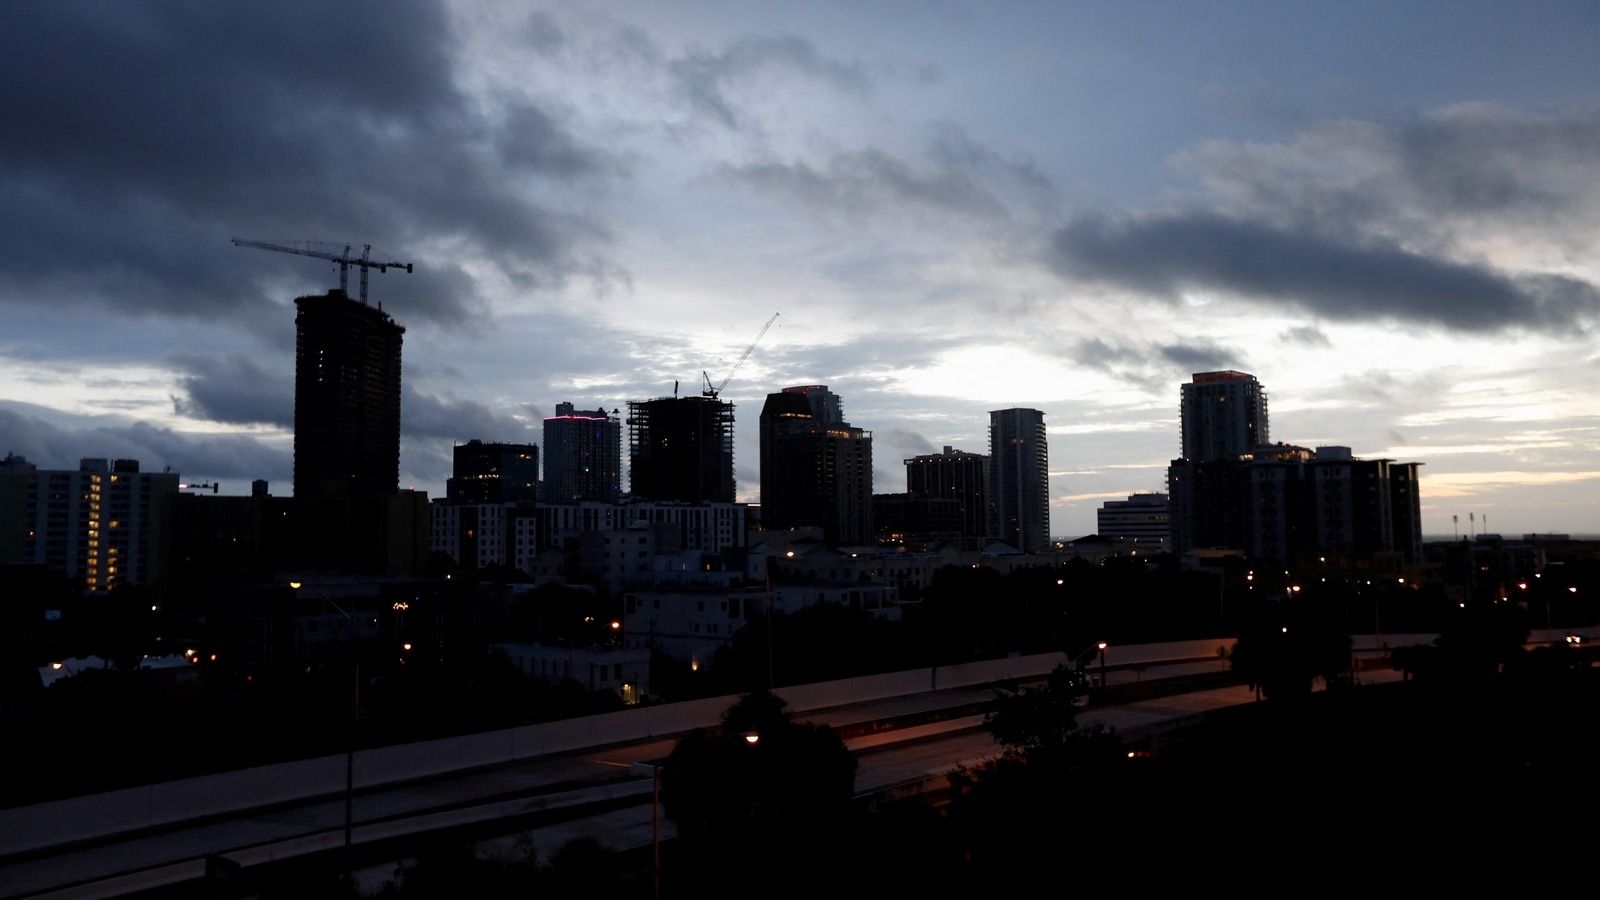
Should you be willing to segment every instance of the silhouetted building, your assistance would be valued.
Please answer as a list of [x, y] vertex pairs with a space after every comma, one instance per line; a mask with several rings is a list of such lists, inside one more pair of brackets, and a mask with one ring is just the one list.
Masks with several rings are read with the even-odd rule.
[[161, 545], [165, 527], [167, 498], [178, 492], [179, 477], [176, 473], [140, 473], [138, 460], [83, 459], [77, 470], [40, 470], [20, 456], [8, 456], [0, 465], [0, 527], [16, 532], [0, 536], [0, 562], [42, 565], [72, 578], [81, 578], [89, 591], [106, 591], [121, 585], [151, 585], [159, 578]]
[[[905, 460], [907, 493], [917, 497], [954, 501], [959, 511], [958, 539], [963, 549], [979, 549], [989, 534], [989, 520], [990, 456], [957, 450], [945, 445], [941, 454], [919, 455]], [[936, 507], [928, 507], [929, 515], [944, 516]], [[907, 507], [914, 515], [917, 506]]]
[[629, 402], [628, 424], [629, 432], [630, 491], [636, 498], [660, 501], [713, 502], [734, 502], [736, 493], [733, 469], [733, 404], [713, 397], [691, 396]]
[[1335, 559], [1342, 563], [1392, 557], [1397, 566], [1421, 561], [1419, 463], [1358, 459], [1346, 447], [1328, 446], [1311, 449], [1278, 443], [1224, 460], [1198, 461], [1174, 460], [1169, 470], [1174, 552], [1208, 548], [1232, 548], [1244, 551], [1252, 560], [1292, 564]]
[[621, 495], [621, 421], [613, 414], [608, 414], [602, 407], [592, 411], [575, 410], [571, 402], [557, 404], [555, 416], [544, 419], [544, 482], [541, 500], [559, 503], [590, 501], [615, 502]]
[[990, 412], [990, 474], [991, 536], [1024, 552], [1043, 552], [1050, 544], [1049, 525], [1048, 451], [1043, 413], [1035, 409], [1014, 408]]
[[1106, 501], [1097, 512], [1097, 533], [1103, 538], [1115, 541], [1133, 541], [1140, 550], [1146, 546], [1163, 551], [1171, 549], [1171, 532], [1167, 493], [1136, 493], [1123, 500]]
[[908, 493], [873, 494], [873, 517], [879, 543], [893, 546], [913, 552], [923, 552], [933, 545], [959, 546], [962, 538], [963, 511], [959, 500]]
[[391, 496], [397, 492], [400, 442], [402, 328], [380, 309], [360, 303], [333, 289], [324, 295], [298, 297], [294, 426], [294, 496], [298, 499]]
[[810, 526], [822, 526], [825, 541], [835, 546], [866, 543], [874, 540], [873, 527], [871, 433], [844, 423], [839, 398], [821, 385], [790, 387], [767, 396], [760, 419], [762, 527], [768, 531]]
[[1234, 371], [1194, 373], [1192, 382], [1182, 385], [1181, 418], [1182, 458], [1194, 461], [1224, 459], [1236, 454], [1246, 453], [1269, 442], [1267, 394], [1253, 375]]
[[538, 500], [539, 447], [529, 444], [505, 443], [485, 443], [475, 439], [453, 447], [453, 474], [447, 481], [446, 499], [451, 502], [476, 503], [489, 503]]

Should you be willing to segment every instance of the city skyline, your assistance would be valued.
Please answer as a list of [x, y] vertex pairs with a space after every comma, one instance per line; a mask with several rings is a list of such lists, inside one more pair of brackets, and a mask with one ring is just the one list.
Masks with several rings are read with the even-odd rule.
[[[48, 468], [73, 468], [80, 457], [132, 458], [243, 494], [257, 477], [287, 495], [293, 475], [294, 299], [338, 284], [332, 264], [232, 247], [230, 237], [370, 243], [415, 273], [371, 273], [371, 300], [407, 329], [399, 484], [442, 496], [456, 442], [542, 443], [541, 424], [566, 399], [613, 409], [730, 380], [738, 498], [759, 500], [758, 416], [764, 396], [789, 384], [830, 384], [875, 439], [874, 491], [898, 490], [903, 458], [984, 444], [988, 410], [1022, 406], [1047, 414], [1053, 535], [1090, 534], [1100, 502], [1164, 489], [1165, 465], [1180, 453], [1179, 386], [1199, 371], [1250, 371], [1272, 392], [1272, 440], [1421, 463], [1423, 532], [1443, 536], [1489, 517], [1491, 531], [1600, 533], [1600, 420], [1593, 397], [1600, 192], [1584, 174], [1600, 163], [1600, 64], [1589, 51], [1597, 22], [1583, 5], [1490, 3], [1451, 12], [1362, 2], [1319, 11], [1243, 2], [1219, 8], [1091, 4], [723, 6], [610, 3], [534, 7], [417, 2], [261, 9], [66, 6], [13, 10], [0, 28], [1, 116], [27, 125], [0, 133], [0, 207], [12, 238], [0, 244], [0, 447]], [[783, 314], [736, 373], [733, 367], [773, 311]]]

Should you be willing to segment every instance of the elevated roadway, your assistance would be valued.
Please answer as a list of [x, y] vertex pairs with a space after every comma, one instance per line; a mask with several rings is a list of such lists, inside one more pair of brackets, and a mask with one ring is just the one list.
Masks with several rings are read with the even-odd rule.
[[[506, 732], [365, 752], [357, 757], [352, 862], [372, 875], [385, 876], [419, 836], [442, 833], [467, 834], [490, 851], [530, 843], [543, 859], [572, 837], [591, 836], [619, 850], [648, 845], [652, 835], [651, 763], [668, 755], [679, 733], [715, 722], [732, 697], [655, 708], [656, 720], [629, 737], [618, 723], [562, 722], [580, 733], [545, 735], [545, 743], [577, 746], [508, 759], [489, 758], [519, 737]], [[200, 878], [207, 854], [220, 854], [248, 868], [306, 856], [341, 852], [344, 841], [343, 756], [242, 773], [0, 812], [0, 897], [110, 898]], [[929, 670], [779, 690], [801, 717], [836, 727], [860, 761], [856, 784], [860, 794], [908, 795], [937, 784], [955, 766], [977, 763], [998, 751], [979, 724], [997, 683], [1037, 679], [1063, 660], [1060, 653], [992, 661], [984, 668]], [[1079, 721], [1104, 724], [1129, 737], [1183, 726], [1214, 710], [1256, 699], [1245, 686], [1226, 684], [1228, 640], [1108, 649], [1104, 675], [1111, 695], [1171, 683], [1175, 693], [1085, 709]], [[166, 818], [149, 810], [164, 795], [183, 807]], [[311, 774], [314, 783], [278, 791], [297, 771]], [[1398, 680], [1399, 674], [1375, 668], [1361, 673], [1368, 680]], [[658, 711], [676, 709], [680, 715], [663, 719]], [[331, 785], [326, 771], [336, 768], [340, 777]], [[219, 793], [201, 802], [208, 788]]]

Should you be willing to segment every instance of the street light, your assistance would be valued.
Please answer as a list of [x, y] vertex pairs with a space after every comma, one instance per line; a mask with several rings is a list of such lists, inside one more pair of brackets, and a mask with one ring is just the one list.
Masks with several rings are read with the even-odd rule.
[[[312, 589], [324, 603], [345, 617], [349, 626], [349, 641], [352, 676], [351, 713], [347, 737], [345, 798], [343, 836], [347, 874], [352, 868], [353, 788], [354, 754], [359, 714], [360, 677], [356, 638], [356, 619], [352, 614], [341, 607], [320, 590]], [[298, 580], [288, 582], [292, 590], [299, 591], [305, 584]]]

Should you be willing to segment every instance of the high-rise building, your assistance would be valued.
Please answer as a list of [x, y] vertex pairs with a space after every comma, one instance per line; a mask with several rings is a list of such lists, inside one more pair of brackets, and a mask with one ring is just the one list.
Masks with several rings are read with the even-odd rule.
[[536, 445], [498, 442], [487, 443], [474, 439], [454, 447], [452, 476], [447, 480], [446, 497], [447, 502], [478, 503], [533, 501], [538, 500], [539, 449]]
[[1044, 552], [1049, 546], [1049, 511], [1048, 454], [1043, 412], [1034, 409], [1013, 408], [990, 412], [990, 478], [991, 536], [1024, 552]]
[[839, 398], [824, 386], [813, 385], [788, 388], [768, 395], [760, 418], [762, 525], [767, 531], [820, 525], [825, 542], [836, 546], [868, 543], [873, 540], [871, 433], [844, 422]]
[[555, 416], [544, 419], [544, 481], [541, 500], [561, 503], [587, 501], [615, 502], [621, 496], [621, 423], [615, 414], [608, 414], [602, 407], [592, 411], [576, 410], [570, 401], [557, 404]]
[[1168, 551], [1171, 546], [1171, 532], [1167, 493], [1134, 493], [1125, 500], [1106, 501], [1097, 512], [1097, 530], [1100, 537], [1118, 541], [1131, 541], [1137, 544], [1139, 550], [1148, 545], [1154, 551]]
[[713, 397], [698, 396], [674, 397], [628, 402], [630, 492], [637, 498], [661, 501], [714, 502], [734, 502], [736, 494], [733, 464], [733, 403]]
[[352, 498], [394, 495], [398, 487], [401, 398], [401, 346], [404, 329], [380, 309], [360, 303], [333, 289], [324, 295], [298, 297], [294, 426], [294, 497], [302, 499]]
[[1267, 393], [1253, 375], [1229, 370], [1194, 374], [1192, 382], [1181, 385], [1181, 428], [1182, 458], [1194, 461], [1221, 460], [1237, 454], [1249, 453], [1254, 448], [1269, 443]]
[[0, 561], [41, 565], [82, 581], [90, 591], [105, 591], [121, 585], [151, 585], [159, 575], [166, 497], [178, 493], [180, 476], [174, 473], [143, 473], [137, 460], [82, 459], [77, 470], [40, 470], [21, 457], [9, 456], [0, 464], [0, 499], [8, 508], [0, 509], [0, 523], [19, 529], [16, 534], [0, 536]]
[[1169, 468], [1173, 551], [1180, 554], [1196, 549], [1222, 547], [1241, 550], [1253, 560], [1289, 565], [1316, 562], [1388, 559], [1407, 564], [1421, 560], [1419, 463], [1355, 458], [1348, 447], [1326, 446], [1313, 449], [1277, 443], [1227, 459], [1204, 461], [1174, 460]]
[[941, 454], [919, 455], [905, 460], [907, 493], [917, 497], [956, 501], [960, 512], [959, 533], [963, 549], [978, 549], [989, 530], [990, 457], [945, 446]]

